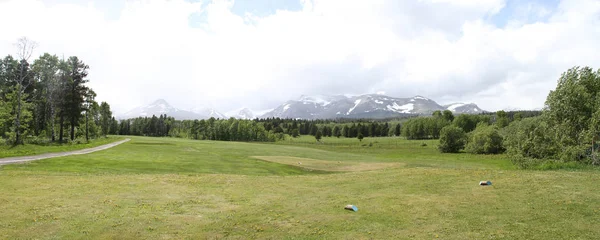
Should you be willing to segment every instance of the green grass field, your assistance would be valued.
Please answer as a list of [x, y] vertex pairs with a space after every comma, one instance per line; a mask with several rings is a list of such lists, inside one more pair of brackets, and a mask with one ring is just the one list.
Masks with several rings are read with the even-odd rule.
[[[436, 141], [407, 141], [399, 138], [355, 139], [324, 138], [320, 144], [310, 137], [290, 139], [273, 144], [201, 141], [166, 138], [131, 137], [131, 141], [110, 149], [90, 154], [49, 159], [23, 164], [0, 166], [0, 239], [218, 239], [222, 238], [241, 239], [255, 238], [264, 239], [475, 239], [600, 239], [600, 175], [598, 170], [556, 171], [528, 171], [515, 169], [504, 156], [487, 156], [463, 154], [440, 154], [436, 149]], [[342, 209], [346, 204], [355, 204], [360, 211], [352, 212]], [[478, 186], [480, 180], [492, 180], [493, 186]]]

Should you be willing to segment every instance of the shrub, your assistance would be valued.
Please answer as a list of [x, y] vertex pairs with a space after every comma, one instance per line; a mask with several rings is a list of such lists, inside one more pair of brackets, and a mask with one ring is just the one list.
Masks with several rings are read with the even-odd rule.
[[542, 117], [534, 117], [512, 122], [505, 130], [504, 135], [505, 139], [504, 144], [508, 152], [512, 157], [514, 161], [523, 161], [522, 158], [547, 159], [555, 159], [559, 152], [559, 146], [552, 133], [555, 133]]
[[46, 145], [50, 144], [50, 140], [47, 138], [42, 136], [38, 137], [34, 136], [30, 136], [25, 139], [25, 142], [29, 144], [42, 145]]
[[297, 138], [300, 134], [299, 135], [299, 130], [297, 129], [293, 129], [291, 133], [292, 137]]
[[316, 132], [315, 136], [314, 136], [317, 142], [319, 142], [321, 140], [322, 136], [322, 134], [320, 130]]
[[491, 117], [486, 115], [476, 115], [466, 114], [462, 114], [460, 115], [454, 119], [453, 124], [454, 125], [460, 128], [464, 131], [468, 133], [474, 130], [478, 124], [479, 123], [481, 122], [488, 123], [491, 121]]
[[440, 143], [438, 146], [439, 150], [444, 153], [456, 153], [465, 147], [467, 137], [463, 129], [455, 126], [447, 126], [441, 129], [440, 136]]
[[491, 126], [484, 123], [479, 123], [476, 128], [471, 134], [465, 150], [470, 153], [479, 154], [498, 154], [504, 152], [503, 141], [503, 137], [499, 133], [495, 126]]

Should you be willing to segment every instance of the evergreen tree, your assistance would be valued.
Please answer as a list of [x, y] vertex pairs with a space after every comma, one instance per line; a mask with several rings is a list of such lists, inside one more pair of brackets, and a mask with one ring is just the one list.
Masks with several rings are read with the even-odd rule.
[[342, 135], [341, 132], [340, 127], [337, 125], [335, 125], [332, 131], [332, 135], [338, 138]]
[[70, 124], [70, 137], [73, 141], [75, 137], [75, 129], [78, 125], [81, 114], [84, 108], [83, 105], [85, 101], [85, 96], [87, 95], [89, 88], [84, 85], [89, 81], [86, 79], [89, 67], [76, 57], [70, 57], [67, 62], [68, 70], [69, 68], [68, 77], [66, 83], [65, 106], [65, 115]]
[[[112, 124], [112, 113], [110, 109], [110, 105], [106, 102], [102, 102], [100, 105], [100, 123], [102, 135], [106, 136], [110, 132], [110, 128]], [[162, 114], [161, 117], [162, 119]]]
[[322, 137], [322, 134], [320, 130], [318, 130], [315, 134], [315, 138], [317, 142], [321, 142], [320, 141]]
[[496, 124], [499, 128], [503, 128], [509, 125], [509, 120], [505, 111], [501, 110], [496, 112]]

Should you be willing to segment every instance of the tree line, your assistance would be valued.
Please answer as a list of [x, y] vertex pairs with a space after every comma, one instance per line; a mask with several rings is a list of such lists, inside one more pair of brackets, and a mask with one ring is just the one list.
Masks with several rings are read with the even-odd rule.
[[66, 59], [47, 53], [34, 60], [30, 61], [37, 44], [26, 38], [20, 38], [16, 45], [17, 51], [16, 55], [8, 55], [0, 60], [0, 137], [10, 144], [16, 145], [28, 142], [61, 142], [72, 141], [79, 137], [83, 137], [87, 140], [112, 133], [116, 133], [116, 120], [112, 115], [109, 104], [105, 102], [99, 103], [95, 101], [96, 93], [86, 85], [89, 81], [87, 78], [89, 67], [75, 55]]
[[169, 117], [165, 114], [158, 117], [154, 116], [150, 117], [140, 117], [132, 119], [123, 120], [119, 123], [118, 134], [125, 135], [150, 136], [157, 137], [172, 137], [202, 140], [237, 141], [253, 141], [270, 142], [275, 141], [284, 137], [283, 132], [278, 132], [271, 129], [267, 130], [264, 123], [251, 120], [236, 119], [232, 118], [228, 119], [218, 119], [212, 118], [205, 120], [176, 120], [172, 117]]

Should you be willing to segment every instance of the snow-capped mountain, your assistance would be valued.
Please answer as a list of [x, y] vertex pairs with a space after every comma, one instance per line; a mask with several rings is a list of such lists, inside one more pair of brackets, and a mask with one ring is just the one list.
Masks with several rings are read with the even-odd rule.
[[248, 119], [278, 117], [280, 118], [313, 119], [356, 118], [380, 118], [397, 117], [411, 115], [429, 115], [435, 111], [449, 110], [456, 114], [474, 114], [486, 112], [473, 103], [466, 104], [462, 103], [455, 103], [442, 106], [432, 100], [422, 96], [415, 96], [411, 98], [397, 98], [379, 94], [368, 94], [359, 96], [343, 95], [330, 96], [320, 95], [303, 95], [297, 100], [290, 100], [274, 109], [259, 111], [254, 111], [248, 108], [242, 108], [231, 111], [224, 114], [213, 108], [207, 107], [198, 107], [187, 110], [182, 110], [169, 105], [165, 100], [160, 99], [146, 106], [138, 107], [133, 109], [118, 118], [123, 119], [157, 116], [164, 114], [179, 120], [204, 119], [213, 118], [225, 119], [232, 117], [239, 119]]
[[240, 108], [242, 109], [238, 109], [230, 111], [225, 113], [228, 117], [232, 117], [238, 119], [253, 119], [257, 117], [253, 111], [247, 108]]
[[476, 114], [480, 113], [485, 112], [476, 105], [477, 104], [471, 103], [466, 104], [464, 103], [454, 103], [452, 104], [444, 105], [444, 107], [448, 110], [452, 111], [453, 113], [470, 114]]
[[258, 111], [247, 108], [243, 108], [239, 109], [236, 109], [225, 113], [227, 117], [232, 117], [238, 119], [254, 119], [260, 117], [264, 114], [273, 110], [273, 109], [262, 110]]
[[213, 108], [207, 107], [196, 107], [189, 110], [192, 112], [198, 114], [202, 116], [205, 116], [205, 118], [209, 118], [213, 117], [217, 119], [227, 119], [227, 116], [224, 114]]
[[457, 114], [466, 113], [473, 113], [484, 112], [474, 104], [453, 104], [446, 106], [442, 106], [432, 100], [422, 96], [415, 96], [411, 98], [396, 98], [378, 94], [368, 94], [357, 96], [302, 96], [297, 100], [290, 100], [262, 116], [263, 117], [297, 118], [304, 119], [321, 119], [344, 118], [379, 118], [394, 117], [410, 115], [427, 115], [432, 113], [437, 110], [450, 110]]
[[202, 115], [189, 111], [182, 110], [171, 106], [164, 99], [160, 99], [148, 105], [135, 108], [120, 116], [121, 119], [127, 119], [141, 117], [152, 117], [153, 115], [158, 116], [165, 114], [170, 117], [180, 120], [199, 119], [207, 118], [206, 116]]

